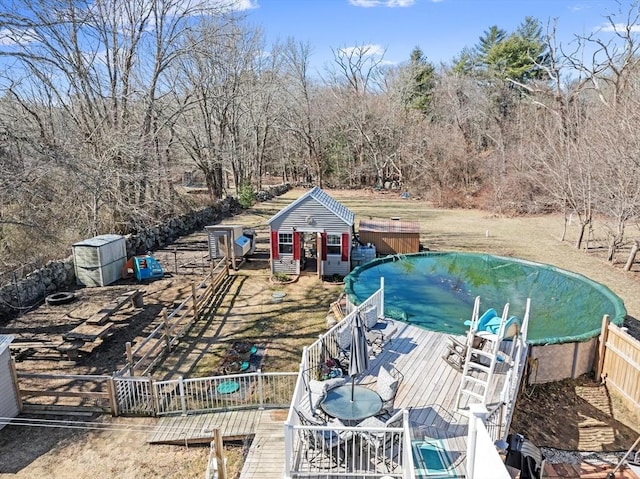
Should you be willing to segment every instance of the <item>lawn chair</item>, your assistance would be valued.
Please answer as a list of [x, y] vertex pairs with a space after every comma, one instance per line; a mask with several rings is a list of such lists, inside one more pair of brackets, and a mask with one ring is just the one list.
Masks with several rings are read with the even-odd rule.
[[[305, 458], [309, 464], [322, 469], [332, 469], [343, 465], [346, 459], [345, 446], [346, 439], [336, 432], [329, 430], [325, 430], [309, 429], [309, 427], [316, 427], [329, 426], [326, 422], [320, 421], [306, 413], [304, 410], [295, 408], [300, 424], [303, 428], [299, 430], [303, 449], [304, 449]], [[336, 425], [345, 426], [341, 422]]]
[[392, 320], [384, 318], [379, 318], [377, 315], [377, 309], [375, 306], [371, 306], [361, 312], [364, 319], [365, 333], [368, 343], [374, 353], [380, 353], [386, 343], [397, 332], [397, 324]]
[[348, 365], [350, 356], [351, 340], [351, 329], [350, 324], [345, 323], [343, 325], [335, 330], [335, 342], [337, 347], [338, 353], [337, 361], [342, 365]]
[[[464, 366], [464, 362], [467, 354], [468, 345], [468, 341], [464, 343], [454, 336], [448, 336], [449, 343], [447, 346], [447, 350], [443, 358], [445, 361], [456, 369], [462, 371]], [[487, 339], [475, 335], [472, 340], [472, 349], [483, 349]]]

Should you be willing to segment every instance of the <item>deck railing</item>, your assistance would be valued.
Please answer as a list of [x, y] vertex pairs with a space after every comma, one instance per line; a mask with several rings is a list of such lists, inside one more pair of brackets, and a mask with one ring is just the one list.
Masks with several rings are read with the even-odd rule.
[[[402, 427], [390, 428], [367, 428], [365, 431], [362, 427], [330, 424], [325, 426], [304, 426], [300, 423], [294, 407], [308, 408], [309, 401], [305, 384], [311, 379], [315, 379], [321, 365], [330, 358], [338, 358], [340, 353], [337, 341], [337, 330], [351, 323], [359, 312], [374, 307], [378, 317], [384, 317], [384, 280], [381, 278], [381, 287], [358, 306], [348, 303], [348, 313], [343, 320], [336, 324], [303, 351], [299, 374], [296, 383], [287, 420], [285, 424], [285, 478], [310, 477], [329, 474], [333, 477], [377, 477], [386, 476], [406, 479], [415, 477], [411, 447], [411, 438], [408, 414], [405, 410]], [[305, 438], [309, 433], [326, 435], [330, 438], [341, 437], [340, 450], [331, 446], [338, 446], [329, 440], [325, 446], [319, 450], [310, 448], [309, 443]], [[375, 434], [380, 447], [374, 448], [363, 438], [367, 434]]]
[[210, 412], [223, 410], [246, 409], [270, 407], [287, 407], [290, 403], [297, 375], [296, 373], [264, 373], [258, 371], [254, 373], [187, 379], [181, 378], [174, 380], [153, 382], [153, 394], [156, 399], [157, 415], [166, 415], [179, 413], [184, 414], [196, 412]]
[[[386, 427], [364, 428], [352, 426], [330, 424], [323, 426], [315, 426], [301, 425], [296, 417], [285, 425], [285, 444], [290, 446], [285, 457], [285, 477], [290, 478], [315, 477], [329, 475], [334, 478], [345, 477], [391, 477], [401, 479], [410, 479], [415, 477], [411, 447], [411, 440], [408, 411], [404, 411], [403, 427]], [[310, 443], [309, 437], [317, 437], [327, 438], [322, 442]], [[376, 438], [372, 442], [369, 438]]]

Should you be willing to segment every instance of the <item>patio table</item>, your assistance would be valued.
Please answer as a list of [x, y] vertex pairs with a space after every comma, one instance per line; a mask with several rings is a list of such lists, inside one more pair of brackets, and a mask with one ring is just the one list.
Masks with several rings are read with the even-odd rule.
[[[348, 383], [328, 391], [324, 399], [320, 404], [321, 409], [330, 416], [351, 423], [373, 416], [381, 411], [382, 407], [382, 400], [376, 391], [363, 386], [355, 385]], [[354, 401], [351, 400], [352, 390], [353, 386]]]

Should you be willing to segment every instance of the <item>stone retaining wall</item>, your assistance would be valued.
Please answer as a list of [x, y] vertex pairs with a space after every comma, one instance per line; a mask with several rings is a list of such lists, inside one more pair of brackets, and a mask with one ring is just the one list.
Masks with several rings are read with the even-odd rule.
[[[25, 277], [13, 283], [0, 287], [0, 321], [17, 316], [21, 311], [29, 309], [43, 300], [46, 296], [59, 290], [63, 290], [75, 285], [75, 273], [73, 261], [74, 257], [70, 256], [62, 260], [51, 261], [42, 268], [30, 273]], [[163, 223], [134, 232], [125, 236], [126, 240], [127, 256], [146, 253], [171, 243], [180, 237], [201, 230], [207, 225], [214, 224], [225, 218], [231, 217], [237, 214], [242, 210], [236, 198], [229, 197], [217, 204], [170, 219]], [[266, 190], [258, 192], [256, 196], [259, 201], [265, 201], [283, 194], [292, 188], [288, 183], [271, 187]]]

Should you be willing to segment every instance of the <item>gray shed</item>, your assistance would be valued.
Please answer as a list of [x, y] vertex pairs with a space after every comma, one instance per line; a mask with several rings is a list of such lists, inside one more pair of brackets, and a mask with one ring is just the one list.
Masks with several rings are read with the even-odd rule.
[[105, 286], [122, 278], [123, 269], [127, 260], [126, 251], [126, 241], [124, 236], [112, 234], [104, 234], [76, 243], [72, 246], [76, 278], [78, 283], [89, 287]]
[[350, 272], [351, 241], [354, 223], [354, 213], [326, 193], [318, 187], [314, 187], [275, 215], [268, 221], [270, 232], [271, 272], [298, 275], [304, 270], [314, 271], [319, 277], [327, 277], [336, 275], [345, 276]]
[[[0, 335], [0, 417], [12, 418], [17, 416], [19, 412], [18, 393], [13, 377], [10, 350], [9, 346], [13, 339], [12, 335]], [[0, 423], [0, 429], [4, 428], [4, 424]]]

